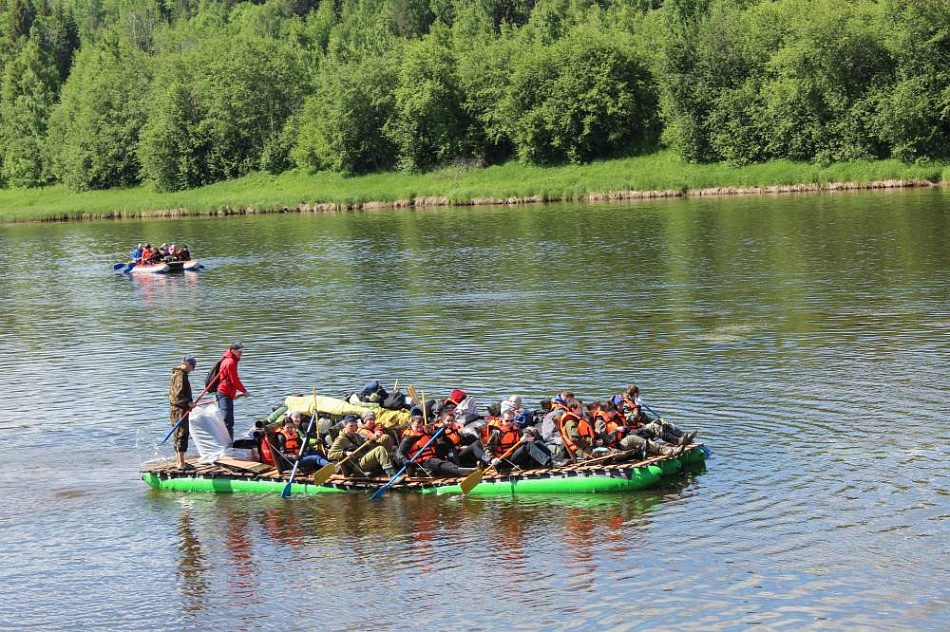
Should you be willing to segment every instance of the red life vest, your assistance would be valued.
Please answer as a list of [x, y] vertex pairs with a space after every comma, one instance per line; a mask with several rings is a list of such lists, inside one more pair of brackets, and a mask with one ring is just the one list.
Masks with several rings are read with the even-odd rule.
[[578, 423], [578, 431], [581, 436], [586, 436], [593, 442], [595, 435], [592, 427], [586, 420], [569, 410], [565, 414], [560, 417], [558, 421], [558, 428], [564, 445], [568, 450], [572, 456], [576, 453], [577, 447], [569, 438], [564, 428], [565, 422], [570, 418], [576, 419]]
[[436, 450], [434, 446], [434, 442], [429, 444], [424, 450], [423, 448], [427, 443], [431, 439], [432, 435], [424, 431], [415, 432], [410, 430], [406, 436], [417, 437], [407, 454], [403, 455], [408, 459], [412, 459], [419, 450], [423, 450], [418, 457], [414, 460], [421, 463], [436, 456]]
[[297, 454], [301, 445], [300, 437], [296, 430], [284, 428], [279, 428], [275, 432], [284, 436], [284, 452], [287, 454]]

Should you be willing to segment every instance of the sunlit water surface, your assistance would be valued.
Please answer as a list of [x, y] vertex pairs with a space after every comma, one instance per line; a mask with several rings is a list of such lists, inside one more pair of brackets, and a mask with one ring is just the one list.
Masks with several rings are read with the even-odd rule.
[[[947, 421], [950, 416], [950, 195], [936, 191], [580, 205], [0, 226], [0, 434], [4, 446], [0, 463], [0, 628], [425, 629], [721, 628], [950, 629], [950, 477]], [[685, 427], [696, 428], [714, 452], [705, 473], [670, 480], [659, 490], [613, 496], [557, 496], [481, 499], [390, 494], [374, 504], [361, 495], [321, 497], [222, 496], [153, 492], [138, 479], [140, 462], [169, 451], [155, 447], [167, 431], [168, 373], [186, 351], [199, 357], [198, 382], [229, 342], [240, 339], [247, 345], [240, 373], [252, 396], [237, 404], [238, 426], [243, 429], [291, 392], [342, 394], [373, 378], [414, 384], [432, 398], [458, 386], [477, 395], [483, 405], [517, 392], [529, 403], [569, 386], [585, 399], [608, 396], [633, 380], [643, 385], [645, 401]], [[110, 269], [138, 240], [187, 242], [208, 268], [202, 273], [150, 278], [121, 276]]]

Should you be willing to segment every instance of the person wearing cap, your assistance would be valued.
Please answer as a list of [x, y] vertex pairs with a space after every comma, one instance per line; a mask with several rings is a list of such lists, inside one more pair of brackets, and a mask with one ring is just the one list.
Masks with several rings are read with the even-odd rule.
[[376, 417], [376, 413], [372, 410], [367, 410], [362, 414], [359, 431], [367, 440], [375, 440], [378, 444], [383, 446], [388, 452], [392, 452], [393, 446], [392, 437], [388, 434], [377, 424]]
[[234, 415], [234, 401], [240, 392], [245, 397], [248, 393], [238, 375], [238, 363], [242, 357], [243, 349], [242, 343], [235, 341], [225, 353], [219, 367], [219, 378], [215, 395], [218, 407], [224, 416], [224, 422], [229, 434], [233, 440]]
[[[197, 363], [195, 356], [184, 356], [180, 365], [173, 368], [169, 390], [170, 418], [171, 425], [175, 426], [194, 405], [192, 390], [188, 376], [194, 369]], [[186, 418], [176, 428], [173, 434], [177, 465], [179, 469], [186, 468], [185, 453], [188, 447], [189, 431], [188, 419]]]
[[136, 248], [132, 251], [131, 256], [131, 261], [137, 262], [141, 259], [143, 252], [143, 244], [138, 242]]
[[346, 415], [342, 430], [333, 442], [328, 453], [329, 460], [341, 462], [368, 441], [377, 444], [360, 451], [358, 455], [346, 463], [343, 467], [347, 475], [357, 474], [367, 476], [372, 476], [381, 473], [390, 478], [396, 473], [388, 450], [376, 440], [368, 440], [360, 434], [357, 419], [352, 415]]

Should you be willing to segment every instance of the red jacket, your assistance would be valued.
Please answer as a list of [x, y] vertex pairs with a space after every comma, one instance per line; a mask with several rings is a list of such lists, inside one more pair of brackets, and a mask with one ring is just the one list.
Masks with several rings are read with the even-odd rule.
[[229, 397], [234, 398], [239, 390], [243, 393], [247, 392], [238, 375], [237, 367], [239, 360], [230, 349], [224, 354], [224, 356], [219, 369], [220, 381], [217, 387], [217, 392], [221, 393]]

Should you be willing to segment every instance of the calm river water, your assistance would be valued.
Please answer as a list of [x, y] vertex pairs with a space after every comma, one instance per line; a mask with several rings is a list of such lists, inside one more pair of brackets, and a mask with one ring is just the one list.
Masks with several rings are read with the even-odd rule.
[[[950, 371], [950, 191], [905, 192], [526, 207], [0, 226], [0, 437], [4, 446], [0, 463], [0, 628], [93, 629], [693, 629], [947, 629], [950, 625]], [[432, 397], [461, 386], [485, 404], [516, 392], [530, 402], [569, 386], [585, 399], [608, 396], [635, 380], [652, 407], [699, 434], [715, 452], [705, 473], [674, 479], [656, 491], [615, 496], [518, 497], [488, 500], [391, 494], [376, 504], [357, 494], [319, 498], [156, 493], [140, 482], [138, 469], [167, 431], [168, 372], [185, 352], [198, 355], [200, 377], [233, 339], [246, 343], [240, 373], [252, 396], [237, 403], [238, 427], [245, 428], [293, 391], [339, 395], [373, 378], [415, 385]], [[129, 278], [111, 270], [141, 240], [187, 242], [208, 270], [177, 277]]]

